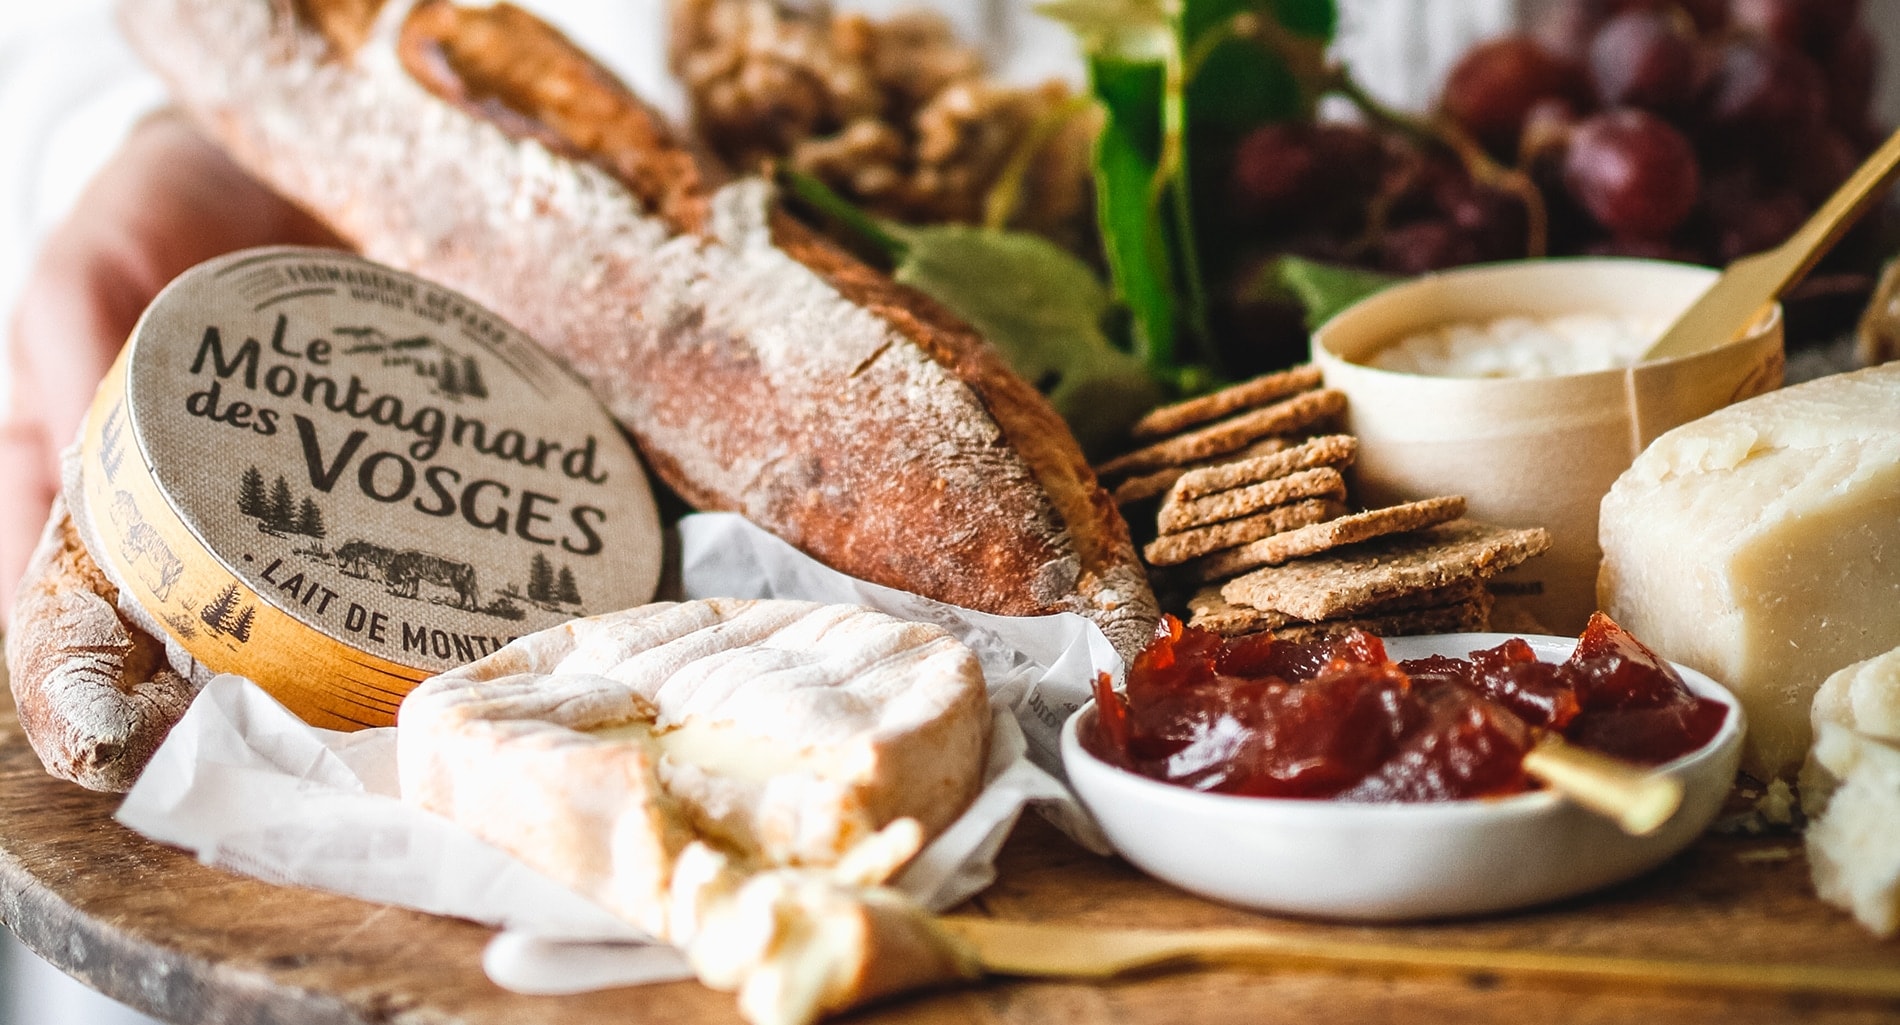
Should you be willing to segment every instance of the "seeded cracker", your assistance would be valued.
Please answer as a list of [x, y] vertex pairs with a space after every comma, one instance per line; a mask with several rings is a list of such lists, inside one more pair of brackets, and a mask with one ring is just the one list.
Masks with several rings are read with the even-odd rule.
[[1145, 473], [1232, 453], [1267, 435], [1297, 433], [1324, 419], [1340, 414], [1346, 407], [1343, 393], [1328, 388], [1297, 395], [1279, 403], [1250, 411], [1203, 428], [1179, 435], [1113, 459], [1103, 464], [1097, 471], [1106, 476]]
[[1239, 452], [1179, 467], [1171, 467], [1127, 478], [1113, 489], [1112, 497], [1119, 506], [1163, 495], [1183, 476], [1196, 470], [1223, 465], [1231, 459], [1250, 459], [1285, 451], [1295, 446], [1296, 439], [1277, 436], [1271, 436], [1255, 442]]
[[[1286, 627], [1320, 625], [1343, 622], [1361, 623], [1390, 620], [1396, 622], [1401, 615], [1460, 606], [1480, 605], [1491, 608], [1493, 598], [1478, 580], [1464, 580], [1442, 588], [1415, 592], [1357, 609], [1346, 610], [1340, 618], [1312, 625], [1282, 612], [1255, 609], [1231, 603], [1221, 596], [1219, 584], [1206, 586], [1189, 599], [1188, 606], [1193, 615], [1190, 624], [1230, 636], [1277, 630]], [[1483, 629], [1481, 624], [1470, 629]]]
[[1459, 520], [1421, 531], [1365, 542], [1325, 556], [1257, 570], [1228, 582], [1221, 593], [1230, 603], [1283, 612], [1311, 622], [1332, 618], [1343, 612], [1414, 591], [1437, 588], [1469, 578], [1489, 578], [1549, 548], [1549, 533], [1541, 528], [1516, 530]]
[[1452, 521], [1464, 515], [1466, 503], [1461, 495], [1424, 500], [1343, 516], [1263, 538], [1232, 550], [1211, 556], [1195, 568], [1208, 578], [1233, 575], [1263, 566], [1272, 566], [1380, 537], [1421, 529]]
[[1346, 496], [1345, 478], [1332, 467], [1322, 467], [1184, 502], [1166, 501], [1160, 508], [1157, 519], [1159, 530], [1164, 534], [1178, 533], [1196, 527], [1242, 517], [1264, 508], [1304, 499], [1323, 498], [1343, 501]]
[[1471, 601], [1445, 606], [1436, 606], [1376, 616], [1343, 618], [1312, 623], [1294, 622], [1269, 630], [1276, 639], [1304, 643], [1331, 639], [1357, 629], [1383, 637], [1439, 633], [1486, 631], [1489, 627], [1489, 614], [1492, 604], [1492, 597], [1481, 589]]
[[1168, 496], [1171, 501], [1183, 501], [1287, 476], [1300, 471], [1323, 467], [1342, 468], [1351, 464], [1356, 455], [1357, 439], [1349, 435], [1325, 435], [1310, 439], [1296, 447], [1277, 452], [1249, 456], [1237, 455], [1230, 461], [1221, 461], [1208, 466], [1189, 470], [1179, 475]]
[[1210, 585], [1196, 592], [1188, 601], [1188, 607], [1192, 615], [1188, 625], [1209, 630], [1227, 636], [1239, 636], [1278, 628], [1294, 621], [1293, 617], [1277, 612], [1234, 605], [1222, 598], [1219, 585]]
[[1167, 437], [1194, 426], [1220, 419], [1243, 409], [1252, 408], [1317, 388], [1321, 382], [1321, 371], [1317, 366], [1306, 365], [1278, 373], [1265, 375], [1210, 394], [1152, 410], [1130, 429], [1131, 436], [1140, 439]]
[[1145, 547], [1144, 555], [1151, 564], [1158, 566], [1176, 565], [1200, 557], [1339, 517], [1345, 513], [1345, 505], [1333, 499], [1308, 499], [1266, 508], [1252, 515], [1204, 527], [1161, 536]]

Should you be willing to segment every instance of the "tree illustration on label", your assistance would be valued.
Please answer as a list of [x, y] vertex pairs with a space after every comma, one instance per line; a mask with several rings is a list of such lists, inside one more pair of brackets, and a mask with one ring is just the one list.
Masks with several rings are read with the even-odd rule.
[[124, 405], [122, 401], [114, 404], [101, 431], [101, 447], [100, 462], [108, 482], [115, 481], [117, 473], [124, 457], [123, 432], [125, 424]]
[[479, 363], [472, 357], [465, 355], [462, 359], [462, 370], [461, 377], [463, 393], [476, 398], [487, 398], [489, 393], [483, 380]]
[[259, 530], [278, 536], [297, 534], [321, 540], [327, 533], [321, 508], [308, 494], [298, 501], [285, 477], [279, 474], [266, 492], [262, 473], [252, 465], [240, 477], [237, 504], [240, 514], [257, 520]]
[[556, 590], [558, 599], [561, 603], [578, 605], [582, 603], [582, 598], [573, 574], [568, 566], [563, 565], [559, 572]]
[[294, 500], [288, 484], [284, 476], [278, 475], [273, 484], [263, 520], [266, 527], [276, 533], [288, 533], [294, 529]]
[[295, 532], [317, 539], [323, 538], [326, 533], [320, 508], [311, 497], [305, 496], [300, 503]]
[[248, 639], [255, 610], [248, 606], [240, 607], [238, 585], [233, 583], [228, 585], [211, 601], [202, 608], [199, 618], [216, 634], [231, 635], [241, 642]]
[[479, 363], [474, 357], [455, 352], [434, 338], [424, 335], [392, 340], [376, 326], [346, 326], [335, 328], [333, 333], [352, 340], [343, 350], [343, 355], [380, 355], [382, 365], [388, 367], [409, 366], [417, 374], [429, 380], [437, 393], [447, 398], [488, 398], [489, 394]]
[[238, 507], [242, 515], [261, 519], [266, 516], [267, 502], [263, 477], [257, 467], [251, 466], [246, 469], [240, 480]]
[[552, 604], [556, 599], [556, 586], [554, 570], [549, 560], [540, 554], [536, 554], [531, 563], [527, 595], [530, 600], [542, 604]]

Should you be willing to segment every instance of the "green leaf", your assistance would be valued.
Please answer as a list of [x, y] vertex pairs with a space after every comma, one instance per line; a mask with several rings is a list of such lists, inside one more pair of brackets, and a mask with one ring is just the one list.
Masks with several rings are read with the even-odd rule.
[[973, 326], [1000, 351], [1019, 374], [1043, 390], [1088, 452], [1097, 453], [1123, 436], [1128, 425], [1162, 399], [1162, 390], [1137, 359], [1113, 347], [1101, 327], [1113, 303], [1109, 292], [1088, 267], [1072, 255], [1038, 236], [957, 225], [906, 227], [886, 224], [884, 228], [903, 243], [904, 253], [895, 272], [896, 279], [935, 298]]
[[1219, 127], [1221, 140], [1233, 139], [1259, 124], [1292, 118], [1302, 114], [1302, 94], [1300, 85], [1286, 63], [1246, 39], [1228, 38], [1207, 49], [1188, 88], [1187, 99], [1193, 115], [1189, 132], [1197, 135], [1211, 126]]
[[1037, 13], [1070, 27], [1087, 54], [1132, 62], [1160, 62], [1165, 60], [1172, 43], [1172, 24], [1176, 0], [1049, 0], [1036, 6]]
[[1263, 298], [1289, 293], [1304, 306], [1306, 325], [1313, 331], [1342, 310], [1402, 279], [1381, 273], [1287, 256], [1274, 261], [1262, 269], [1261, 276], [1249, 284], [1246, 290], [1249, 296]]
[[1096, 146], [1094, 164], [1098, 222], [1105, 258], [1116, 293], [1131, 314], [1135, 351], [1151, 368], [1166, 369], [1175, 363], [1177, 323], [1176, 284], [1173, 242], [1157, 204], [1156, 179], [1163, 151], [1162, 102], [1167, 77], [1163, 65], [1097, 57], [1089, 61], [1094, 92], [1108, 115]]
[[1331, 41], [1337, 29], [1338, 16], [1336, 3], [1332, 0], [1271, 0], [1270, 6], [1271, 12], [1278, 22], [1290, 32], [1325, 42]]

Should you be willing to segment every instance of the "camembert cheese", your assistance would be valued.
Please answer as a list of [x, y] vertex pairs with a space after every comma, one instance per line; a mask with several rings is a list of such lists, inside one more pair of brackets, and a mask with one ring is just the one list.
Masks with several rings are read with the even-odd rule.
[[1764, 779], [1793, 774], [1810, 746], [1809, 706], [1821, 682], [1837, 669], [1900, 644], [1900, 363], [1800, 384], [1734, 405], [1660, 436], [1617, 481], [1601, 505], [1599, 605], [1663, 656], [1704, 672], [1738, 693], [1751, 724], [1742, 767]]
[[939, 627], [902, 621], [868, 609], [801, 602], [709, 599], [655, 604], [550, 628], [422, 684], [402, 703], [398, 744], [404, 798], [461, 824], [659, 938], [684, 948], [707, 984], [740, 990], [742, 1010], [756, 1023], [799, 1023], [896, 987], [968, 976], [972, 962], [912, 901], [879, 885], [963, 811], [980, 788], [989, 731], [989, 706], [979, 664], [969, 650]]

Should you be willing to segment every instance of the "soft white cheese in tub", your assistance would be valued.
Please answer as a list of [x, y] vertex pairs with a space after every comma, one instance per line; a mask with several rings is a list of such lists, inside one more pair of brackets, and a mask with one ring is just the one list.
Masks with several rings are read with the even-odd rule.
[[1547, 317], [1507, 316], [1486, 322], [1449, 324], [1408, 336], [1372, 356], [1368, 365], [1387, 370], [1438, 377], [1492, 378], [1552, 377], [1600, 371], [1633, 365], [1668, 325], [1665, 319], [1652, 316], [1579, 313]]

